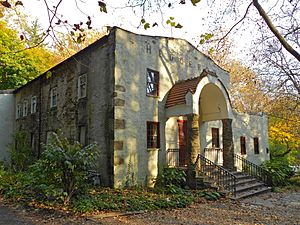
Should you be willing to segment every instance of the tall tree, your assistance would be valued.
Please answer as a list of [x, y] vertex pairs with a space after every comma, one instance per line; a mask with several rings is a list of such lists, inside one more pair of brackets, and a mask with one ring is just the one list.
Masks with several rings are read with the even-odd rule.
[[5, 22], [0, 21], [0, 82], [0, 89], [10, 89], [18, 87], [33, 79], [37, 76], [44, 72], [48, 69], [55, 64], [55, 57], [46, 49], [42, 45], [36, 48], [25, 50], [25, 43], [19, 39], [17, 33], [13, 30], [9, 28]]

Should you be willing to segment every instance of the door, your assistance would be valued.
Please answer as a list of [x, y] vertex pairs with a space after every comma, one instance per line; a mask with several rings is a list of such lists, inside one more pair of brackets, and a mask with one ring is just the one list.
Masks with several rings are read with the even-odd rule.
[[185, 120], [178, 120], [178, 124], [179, 142], [179, 166], [186, 166], [187, 164], [187, 121]]

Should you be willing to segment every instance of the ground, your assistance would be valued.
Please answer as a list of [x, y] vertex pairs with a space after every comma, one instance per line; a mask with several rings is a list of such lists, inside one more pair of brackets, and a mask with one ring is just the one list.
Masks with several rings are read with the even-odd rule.
[[219, 201], [213, 202], [204, 201], [183, 209], [163, 210], [148, 212], [137, 212], [136, 214], [106, 213], [101, 212], [95, 215], [74, 216], [69, 213], [63, 213], [42, 209], [35, 209], [9, 205], [0, 200], [0, 225], [15, 225], [24, 224], [33, 225], [48, 224], [52, 225], [69, 224], [93, 224], [113, 225], [118, 224], [141, 225], [178, 225], [185, 224], [189, 225], [220, 224], [241, 224], [245, 225], [260, 224], [300, 225], [300, 191], [296, 192], [276, 193], [268, 193], [236, 202], [225, 199]]

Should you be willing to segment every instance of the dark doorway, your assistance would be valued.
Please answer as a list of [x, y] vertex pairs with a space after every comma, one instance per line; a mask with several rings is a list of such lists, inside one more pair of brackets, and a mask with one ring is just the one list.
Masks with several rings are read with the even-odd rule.
[[213, 128], [211, 129], [212, 133], [212, 147], [219, 148], [220, 148], [220, 144], [219, 133], [219, 128]]

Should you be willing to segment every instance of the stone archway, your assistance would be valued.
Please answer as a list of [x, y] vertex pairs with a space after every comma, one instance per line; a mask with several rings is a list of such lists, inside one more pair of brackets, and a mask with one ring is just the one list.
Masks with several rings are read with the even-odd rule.
[[201, 121], [222, 120], [223, 128], [223, 147], [225, 154], [223, 154], [225, 165], [228, 169], [233, 169], [233, 143], [231, 122], [233, 117], [230, 100], [226, 87], [216, 75], [217, 74], [204, 70], [199, 77], [194, 78], [178, 82], [171, 89], [168, 94], [165, 106], [167, 118], [174, 116], [183, 115], [187, 117], [188, 141], [187, 140], [188, 154], [188, 183], [191, 188], [195, 185], [195, 180], [192, 179], [194, 176], [193, 172], [198, 154], [200, 153], [199, 124]]

